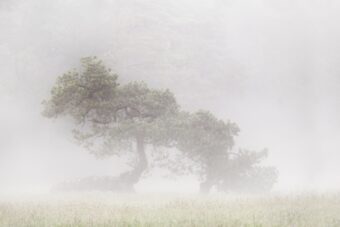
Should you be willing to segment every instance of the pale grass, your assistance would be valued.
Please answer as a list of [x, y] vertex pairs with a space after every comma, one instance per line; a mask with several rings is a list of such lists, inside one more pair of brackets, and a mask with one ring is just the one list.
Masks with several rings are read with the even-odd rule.
[[340, 194], [315, 195], [317, 194], [281, 196], [235, 196], [215, 195], [202, 197], [191, 195], [133, 195], [105, 193], [83, 193], [81, 194], [66, 194], [23, 197], [8, 197], [0, 199], [0, 226], [26, 227], [35, 226], [49, 227], [60, 226], [78, 227], [83, 226], [150, 226], [158, 227], [165, 226], [204, 226], [208, 227], [221, 226], [236, 227], [240, 226], [249, 227], [273, 227], [277, 226], [292, 227], [333, 227], [340, 226]]

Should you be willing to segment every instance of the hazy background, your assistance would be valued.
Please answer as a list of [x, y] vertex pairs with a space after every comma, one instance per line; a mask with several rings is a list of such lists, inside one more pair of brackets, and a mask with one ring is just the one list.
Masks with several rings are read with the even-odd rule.
[[[96, 55], [120, 75], [120, 81], [144, 80], [152, 86], [171, 89], [185, 110], [208, 109], [224, 120], [231, 119], [239, 124], [241, 132], [237, 140], [237, 146], [252, 149], [268, 148], [270, 153], [267, 163], [277, 166], [280, 172], [279, 182], [274, 188], [279, 191], [306, 190], [335, 190], [340, 188], [339, 160], [340, 136], [340, 89], [340, 32], [339, 19], [340, 2], [335, 0], [183, 0], [56, 0], [52, 1], [36, 0], [0, 0], [0, 191], [33, 191], [46, 190], [50, 184], [68, 179], [94, 175], [113, 175], [122, 172], [125, 165], [116, 159], [98, 160], [73, 143], [69, 125], [62, 121], [51, 121], [40, 116], [42, 110], [41, 101], [49, 95], [49, 91], [56, 78], [68, 69], [78, 66], [80, 57]], [[181, 179], [180, 185], [154, 176], [138, 184], [139, 191], [197, 191], [197, 182], [189, 177]]]

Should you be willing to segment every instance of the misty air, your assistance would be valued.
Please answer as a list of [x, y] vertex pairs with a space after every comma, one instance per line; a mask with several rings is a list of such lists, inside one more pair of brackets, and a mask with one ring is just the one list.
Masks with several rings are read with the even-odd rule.
[[264, 227], [279, 226], [340, 226], [340, 168], [338, 164], [340, 157], [340, 92], [339, 41], [340, 35], [339, 18], [340, 3], [334, 0], [180, 0], [84, 0], [54, 1], [32, 0], [0, 0], [0, 226], [73, 226], [260, 226]]

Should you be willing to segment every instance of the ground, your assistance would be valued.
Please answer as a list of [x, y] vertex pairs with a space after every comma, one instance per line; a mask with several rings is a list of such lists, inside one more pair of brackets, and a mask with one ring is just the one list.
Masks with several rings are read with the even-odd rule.
[[260, 196], [236, 196], [216, 195], [200, 197], [195, 195], [132, 195], [120, 195], [109, 193], [85, 193], [79, 194], [44, 195], [27, 197], [4, 197], [0, 199], [0, 226], [26, 227], [33, 226], [53, 227], [58, 226], [78, 227], [83, 226], [146, 226], [151, 227], [172, 226], [176, 227], [181, 226], [204, 226], [211, 227], [215, 226], [246, 227], [277, 227], [281, 226], [290, 227], [328, 227], [340, 226], [340, 194], [334, 194], [282, 195]]

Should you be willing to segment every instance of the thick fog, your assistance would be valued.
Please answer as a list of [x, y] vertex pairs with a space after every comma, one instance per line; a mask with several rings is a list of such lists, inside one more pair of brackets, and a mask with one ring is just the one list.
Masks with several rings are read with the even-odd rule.
[[[185, 110], [207, 109], [222, 119], [235, 121], [242, 129], [236, 141], [236, 147], [258, 150], [268, 148], [269, 156], [265, 163], [278, 167], [279, 173], [278, 183], [274, 186], [276, 191], [335, 190], [340, 188], [339, 162], [340, 158], [340, 89], [340, 51], [339, 2], [335, 0], [180, 0], [82, 0], [54, 1], [32, 0], [0, 0], [0, 177], [1, 191], [44, 191], [57, 182], [91, 175], [116, 175], [124, 170], [125, 164], [116, 158], [97, 159], [73, 141], [71, 131], [72, 125], [63, 119], [52, 120], [43, 118], [41, 101], [47, 98], [56, 78], [67, 70], [78, 67], [80, 57], [98, 56], [119, 75], [119, 81], [145, 80], [151, 87], [170, 89]], [[138, 191], [178, 191], [195, 192], [198, 184], [192, 176], [179, 178], [180, 184], [155, 174], [138, 183]]]

